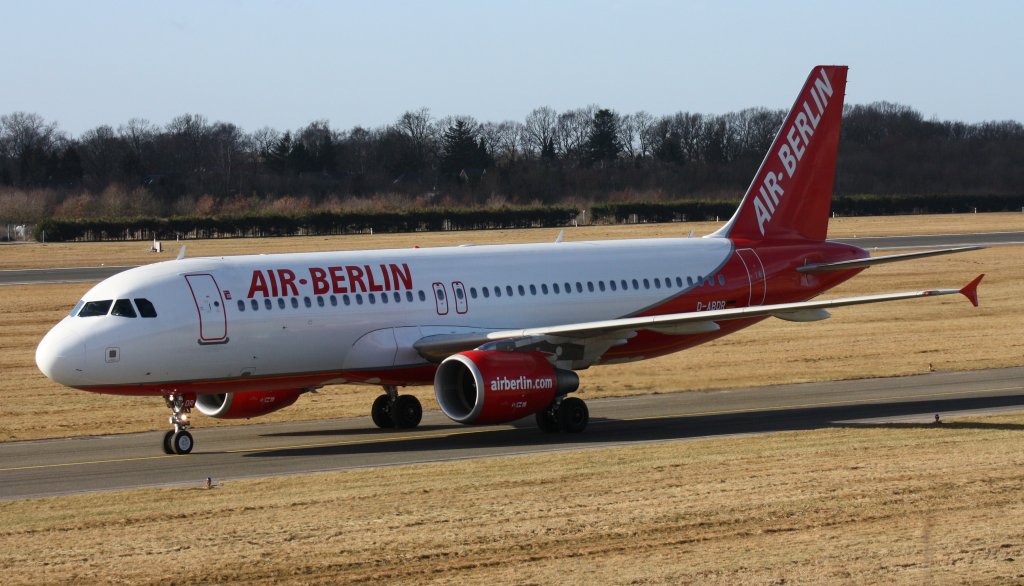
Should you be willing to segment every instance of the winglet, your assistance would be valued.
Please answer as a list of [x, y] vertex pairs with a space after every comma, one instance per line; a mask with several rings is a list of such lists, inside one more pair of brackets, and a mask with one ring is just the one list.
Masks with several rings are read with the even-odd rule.
[[186, 245], [182, 245], [180, 249], [178, 255], [177, 254], [176, 260], [180, 260], [184, 258], [185, 258], [186, 250]]
[[982, 279], [986, 275], [981, 274], [969, 283], [959, 290], [959, 292], [969, 299], [973, 305], [977, 308], [979, 304], [978, 299], [977, 288]]

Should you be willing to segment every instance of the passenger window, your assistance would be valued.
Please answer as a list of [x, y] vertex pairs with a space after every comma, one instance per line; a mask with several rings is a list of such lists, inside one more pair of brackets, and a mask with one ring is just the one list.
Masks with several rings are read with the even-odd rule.
[[502, 294], [501, 289], [500, 287], [496, 286], [494, 288], [494, 293], [496, 298], [500, 298]]
[[719, 285], [725, 285], [725, 280], [724, 275], [720, 274], [719, 274], [717, 278], [718, 278]]
[[323, 296], [317, 296], [317, 303], [319, 307], [324, 307], [325, 304]]
[[81, 300], [74, 306], [74, 307], [69, 314], [69, 317], [75, 317], [80, 310], [83, 306], [85, 302]]
[[489, 298], [490, 296], [489, 288], [485, 287], [482, 287], [482, 291], [484, 299], [485, 298]]
[[628, 284], [626, 280], [624, 279], [620, 281], [621, 288], [625, 291], [628, 290]]
[[278, 308], [283, 310], [286, 307], [284, 299], [278, 296], [277, 300], [278, 304]]
[[267, 310], [271, 310], [273, 306], [272, 305], [272, 301], [268, 298], [267, 297], [264, 301], [265, 307]]
[[157, 317], [157, 313], [153, 304], [148, 299], [142, 298], [135, 298], [134, 301], [141, 317], [144, 318], [153, 318]]
[[475, 288], [476, 287], [471, 287], [470, 290], [470, 294], [471, 298], [476, 299], [477, 297], [477, 292]]
[[351, 303], [351, 299], [349, 295], [345, 294], [342, 298], [344, 305], [349, 306]]
[[258, 303], [256, 299], [252, 299], [251, 302], [251, 306], [252, 310], [257, 311], [258, 311], [259, 307]]
[[239, 299], [237, 303], [238, 307], [238, 311], [244, 312], [245, 310], [245, 306], [244, 301], [240, 300]]
[[426, 300], [426, 296], [424, 292], [425, 291], [420, 290], [419, 292], [418, 290], [418, 297], [421, 302]]
[[291, 300], [291, 304], [292, 308], [298, 308], [298, 299], [294, 297], [292, 297]]
[[547, 295], [549, 292], [548, 287], [546, 283], [545, 283], [541, 285], [541, 290], [543, 295]]
[[650, 284], [649, 279], [645, 278], [643, 281], [644, 289], [650, 289]]
[[[336, 295], [331, 294], [329, 298], [330, 299], [330, 303], [332, 307], [336, 307], [338, 303]], [[396, 294], [396, 299], [397, 297], [397, 292]]]
[[560, 292], [559, 284], [558, 283], [554, 283], [552, 286], [553, 291], [555, 294], [559, 294]]
[[634, 290], [639, 290], [639, 284], [637, 279], [632, 279], [632, 286]]
[[606, 289], [604, 281], [599, 281], [598, 283], [598, 287], [599, 291], [604, 292]]
[[507, 285], [506, 288], [506, 292], [509, 297], [511, 297], [514, 295], [512, 286], [511, 285]]
[[525, 289], [523, 285], [518, 285], [518, 291], [520, 296], [525, 296]]
[[655, 288], [660, 289], [661, 287], [661, 283], [660, 278], [655, 278], [654, 281]]
[[687, 277], [687, 285], [691, 287], [693, 286], [693, 282], [692, 277], [688, 276]]
[[681, 277], [676, 276], [676, 283], [677, 287], [681, 288], [683, 286]]
[[387, 304], [388, 302], [388, 297], [387, 293], [382, 293], [380, 297], [382, 303]]
[[312, 306], [311, 299], [307, 296], [308, 297], [304, 297], [304, 304], [306, 308], [310, 308]]
[[410, 291], [406, 291], [406, 300], [410, 303], [414, 301], [413, 293]]
[[393, 293], [394, 302], [398, 304], [401, 300], [401, 294], [397, 291]]
[[593, 282], [587, 282], [587, 288], [589, 292], [594, 292], [595, 289], [594, 284]]
[[610, 280], [609, 283], [609, 284], [611, 291], [616, 291], [616, 283], [614, 280]]
[[456, 287], [455, 290], [456, 297], [461, 300], [465, 297], [464, 290], [460, 287]]
[[115, 316], [133, 318], [137, 317], [136, 313], [129, 300], [127, 299], [119, 299], [114, 302], [110, 315]]
[[357, 293], [356, 295], [355, 293], [355, 300], [357, 305], [362, 305], [363, 303], [363, 299], [361, 294]]
[[376, 297], [374, 293], [369, 293], [368, 295], [368, 299], [370, 304], [375, 304], [376, 302]]
[[100, 301], [86, 302], [78, 314], [79, 317], [85, 317], [104, 316], [108, 313], [113, 302], [113, 300], [104, 300]]
[[529, 288], [531, 295], [536, 295], [537, 293], [537, 289], [535, 285], [533, 284], [532, 283], [529, 287]]
[[444, 301], [445, 300], [445, 296], [444, 291], [442, 288], [438, 288], [434, 291], [436, 291], [436, 295], [438, 300], [440, 301]]
[[576, 282], [576, 290], [578, 293], [582, 293], [583, 291], [583, 287], [581, 282]]

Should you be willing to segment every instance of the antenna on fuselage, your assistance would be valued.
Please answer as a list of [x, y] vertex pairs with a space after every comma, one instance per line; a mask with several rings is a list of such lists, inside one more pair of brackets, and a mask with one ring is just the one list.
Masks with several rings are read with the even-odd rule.
[[185, 258], [186, 251], [186, 247], [184, 244], [180, 249], [178, 255], [177, 254], [176, 260], [181, 260]]

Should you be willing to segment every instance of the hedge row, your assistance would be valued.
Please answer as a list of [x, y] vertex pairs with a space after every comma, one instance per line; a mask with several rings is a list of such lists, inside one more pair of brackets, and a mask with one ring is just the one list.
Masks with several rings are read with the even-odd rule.
[[[860, 216], [947, 213], [1015, 211], [1024, 211], [1024, 195], [860, 195], [856, 196], [834, 196], [831, 210], [839, 216]], [[733, 213], [739, 201], [719, 201], [686, 200], [660, 203], [645, 202], [600, 204], [591, 207], [592, 220], [596, 222], [635, 223], [657, 223], [682, 221], [727, 220]]]
[[208, 217], [139, 218], [120, 220], [44, 220], [35, 226], [35, 239], [53, 242], [168, 239], [177, 236], [192, 238], [227, 238], [305, 235], [332, 235], [375, 232], [400, 232], [553, 227], [569, 225], [578, 214], [578, 209], [561, 205], [557, 207], [528, 207], [481, 210], [459, 209], [415, 210], [400, 212], [334, 212], [320, 211], [294, 215], [285, 214]]
[[[479, 210], [458, 209], [412, 210], [401, 212], [332, 212], [320, 211], [297, 215], [281, 215], [206, 217], [140, 218], [124, 220], [44, 220], [35, 226], [35, 239], [50, 241], [96, 241], [166, 239], [178, 236], [189, 238], [218, 238], [308, 235], [331, 235], [372, 232], [407, 232], [568, 226], [574, 222], [579, 210], [573, 207], [526, 207]], [[1024, 195], [892, 195], [888, 196], [838, 196], [833, 198], [832, 211], [840, 216], [856, 216], [943, 213], [1024, 211]], [[591, 208], [591, 221], [599, 223], [655, 223], [725, 219], [731, 216], [738, 203], [734, 201], [685, 200], [659, 203], [644, 202], [599, 204]]]

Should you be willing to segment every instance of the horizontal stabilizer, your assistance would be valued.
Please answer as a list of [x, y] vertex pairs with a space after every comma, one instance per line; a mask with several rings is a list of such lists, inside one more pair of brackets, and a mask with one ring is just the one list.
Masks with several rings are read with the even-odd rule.
[[799, 273], [813, 273], [833, 271], [867, 267], [875, 265], [906, 260], [910, 260], [933, 256], [983, 249], [983, 246], [965, 246], [950, 248], [877, 257], [828, 263], [813, 264], [796, 268]]

